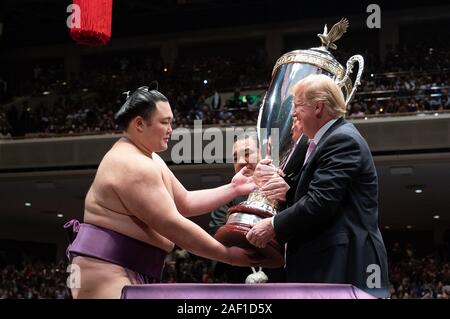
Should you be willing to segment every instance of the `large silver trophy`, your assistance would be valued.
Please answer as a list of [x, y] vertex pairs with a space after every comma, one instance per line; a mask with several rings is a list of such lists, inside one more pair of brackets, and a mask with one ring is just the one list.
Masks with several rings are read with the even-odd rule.
[[[328, 33], [326, 24], [323, 33], [318, 35], [322, 43], [322, 46], [305, 50], [297, 50], [289, 52], [280, 57], [274, 66], [271, 83], [263, 101], [258, 120], [257, 126], [261, 158], [271, 157], [275, 166], [284, 167], [295, 144], [291, 136], [293, 108], [293, 96], [291, 90], [292, 86], [302, 79], [311, 74], [324, 74], [331, 77], [341, 88], [348, 106], [360, 82], [364, 66], [363, 56], [357, 55], [351, 56], [347, 62], [346, 69], [334, 58], [328, 49], [338, 49], [333, 42], [339, 39], [346, 31], [349, 25], [348, 19], [343, 19], [332, 27]], [[246, 201], [232, 207], [228, 211], [227, 223], [217, 231], [215, 238], [227, 246], [253, 247], [267, 258], [267, 263], [261, 266], [268, 268], [276, 268], [284, 265], [284, 248], [273, 239], [265, 248], [257, 248], [253, 246], [244, 237], [252, 226], [264, 218], [271, 217], [277, 214], [278, 205], [277, 201], [270, 201], [256, 190], [251, 193]], [[359, 66], [354, 85], [350, 77], [355, 62], [358, 62]]]

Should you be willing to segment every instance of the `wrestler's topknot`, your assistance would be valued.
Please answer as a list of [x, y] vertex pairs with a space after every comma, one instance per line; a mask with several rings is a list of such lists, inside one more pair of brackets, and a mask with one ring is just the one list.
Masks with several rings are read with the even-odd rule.
[[118, 125], [123, 129], [127, 128], [131, 120], [137, 116], [141, 116], [147, 121], [156, 107], [156, 103], [160, 101], [167, 102], [169, 101], [162, 93], [157, 90], [158, 86], [157, 82], [155, 81], [148, 86], [144, 86], [140, 87], [134, 91], [130, 96], [129, 91], [124, 93], [127, 97], [125, 102], [120, 109], [115, 115], [115, 120]]

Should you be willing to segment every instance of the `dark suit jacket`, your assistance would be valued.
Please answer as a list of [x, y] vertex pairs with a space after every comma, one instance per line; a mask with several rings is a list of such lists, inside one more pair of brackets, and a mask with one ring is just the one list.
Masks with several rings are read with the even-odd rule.
[[378, 297], [388, 297], [388, 270], [386, 250], [378, 225], [378, 186], [377, 175], [369, 147], [364, 139], [353, 125], [340, 117], [325, 133], [301, 170], [293, 199], [288, 202], [288, 207], [275, 216], [274, 223], [277, 240], [282, 243], [288, 243], [286, 254], [286, 282], [332, 283], [345, 283], [352, 284]]
[[301, 169], [304, 162], [308, 146], [309, 139], [306, 135], [302, 135], [293, 152], [294, 152], [289, 160], [286, 164], [283, 170], [285, 174], [284, 179], [290, 187], [289, 191], [286, 195], [287, 202], [290, 202], [295, 194], [295, 190], [298, 182], [299, 173]]

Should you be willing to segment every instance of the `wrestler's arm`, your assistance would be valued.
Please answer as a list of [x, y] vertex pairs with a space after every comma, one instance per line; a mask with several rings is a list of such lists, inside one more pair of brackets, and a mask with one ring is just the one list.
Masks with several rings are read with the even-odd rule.
[[208, 213], [229, 202], [235, 198], [242, 195], [246, 195], [252, 191], [256, 186], [251, 177], [246, 177], [248, 169], [245, 166], [240, 172], [236, 174], [231, 183], [219, 187], [208, 189], [193, 191], [187, 191], [185, 188], [170, 170], [161, 158], [155, 154], [154, 158], [162, 165], [171, 179], [174, 198], [177, 209], [184, 216], [189, 217]]
[[[187, 191], [174, 175], [172, 174], [174, 198], [178, 209], [183, 216], [189, 217], [208, 213], [229, 202], [235, 198], [242, 195], [246, 195], [252, 191], [256, 187], [251, 178], [245, 177], [242, 173], [246, 173], [241, 171], [242, 172], [236, 174], [231, 183], [219, 187], [208, 189], [193, 191]], [[248, 170], [244, 166], [243, 170]]]
[[209, 234], [196, 224], [183, 216], [178, 212], [173, 200], [166, 188], [163, 182], [161, 174], [154, 163], [135, 161], [132, 168], [127, 168], [127, 174], [125, 174], [123, 180], [115, 186], [115, 187], [120, 198], [129, 211], [133, 212], [137, 217], [156, 231], [179, 246], [196, 255], [215, 260], [231, 264], [245, 266], [251, 264], [257, 264], [261, 261], [251, 260], [244, 250], [236, 247], [226, 247], [214, 239]]

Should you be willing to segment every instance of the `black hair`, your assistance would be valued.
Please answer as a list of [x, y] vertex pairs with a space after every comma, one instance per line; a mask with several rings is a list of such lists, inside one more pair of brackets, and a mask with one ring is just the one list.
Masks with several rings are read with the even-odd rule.
[[115, 120], [121, 129], [127, 129], [129, 124], [133, 118], [137, 116], [141, 116], [144, 120], [148, 120], [151, 116], [156, 107], [156, 103], [160, 101], [164, 102], [168, 102], [168, 99], [161, 93], [155, 89], [152, 90], [149, 86], [142, 86], [135, 90], [130, 96], [128, 91], [126, 101], [115, 115]]
[[255, 141], [257, 145], [259, 144], [258, 140], [258, 136], [257, 132], [253, 130], [251, 130], [235, 135], [234, 136], [234, 143], [238, 141], [246, 140], [249, 139]]

